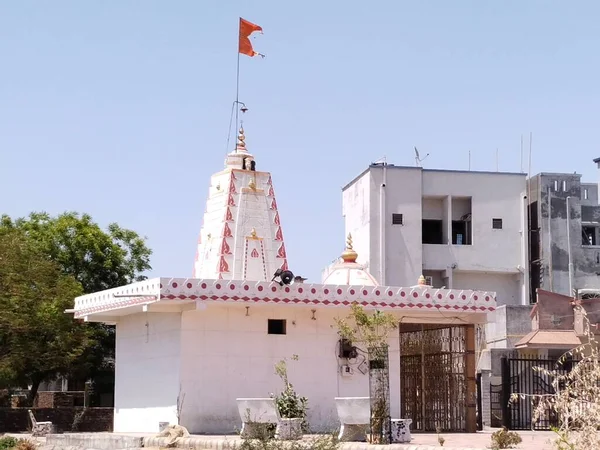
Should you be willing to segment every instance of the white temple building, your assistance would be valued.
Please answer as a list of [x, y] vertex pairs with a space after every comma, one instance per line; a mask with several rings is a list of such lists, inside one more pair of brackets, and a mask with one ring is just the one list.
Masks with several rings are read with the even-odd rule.
[[[279, 360], [297, 355], [299, 360], [287, 363], [290, 380], [299, 394], [309, 399], [308, 419], [313, 431], [328, 431], [338, 426], [334, 397], [369, 396], [368, 378], [362, 360], [341, 358], [335, 318], [347, 316], [351, 303], [391, 312], [398, 317], [399, 329], [390, 339], [390, 388], [392, 417], [412, 417], [417, 431], [430, 429], [427, 414], [444, 417], [455, 431], [475, 431], [475, 401], [474, 324], [486, 323], [486, 314], [496, 308], [495, 292], [443, 289], [421, 284], [414, 286], [383, 286], [359, 264], [350, 238], [339, 262], [331, 268], [322, 285], [296, 282], [286, 285], [271, 281], [277, 269], [287, 270], [287, 253], [271, 173], [256, 170], [255, 160], [246, 147], [244, 131], [240, 130], [236, 149], [227, 156], [224, 169], [212, 175], [192, 278], [156, 278], [76, 298], [75, 317], [86, 321], [116, 324], [115, 432], [157, 432], [161, 423], [183, 424], [191, 433], [232, 433], [241, 426], [235, 398], [265, 397], [284, 388], [273, 368]], [[414, 370], [416, 358], [450, 361], [434, 374]], [[447, 388], [459, 384], [461, 388], [428, 404], [416, 391]], [[426, 336], [440, 336], [448, 330], [453, 339], [439, 338], [435, 352], [452, 356], [445, 359], [424, 345], [414, 354], [414, 342], [428, 342]]]

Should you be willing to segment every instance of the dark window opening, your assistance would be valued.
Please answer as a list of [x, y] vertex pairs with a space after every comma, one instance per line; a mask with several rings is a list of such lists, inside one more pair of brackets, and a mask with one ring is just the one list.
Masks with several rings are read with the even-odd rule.
[[493, 218], [492, 221], [492, 228], [495, 229], [502, 229], [503, 227], [503, 222], [501, 218]]
[[458, 221], [452, 221], [452, 245], [471, 245], [471, 221], [462, 220]]
[[583, 227], [582, 230], [582, 245], [597, 245], [596, 234], [596, 228], [594, 227]]
[[422, 244], [443, 244], [443, 220], [422, 219]]
[[279, 335], [285, 335], [286, 333], [286, 320], [284, 319], [268, 319], [268, 334]]
[[394, 213], [392, 215], [392, 224], [395, 225], [403, 225], [403, 215], [404, 214]]

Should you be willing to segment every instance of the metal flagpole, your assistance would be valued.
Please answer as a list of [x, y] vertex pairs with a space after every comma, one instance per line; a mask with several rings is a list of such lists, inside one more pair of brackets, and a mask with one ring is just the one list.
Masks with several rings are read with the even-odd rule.
[[239, 95], [240, 61], [240, 54], [239, 41], [241, 30], [241, 23], [242, 19], [240, 16], [238, 27], [238, 42], [237, 57], [236, 80], [236, 90], [235, 113], [235, 119], [236, 125], [235, 129], [236, 143], [236, 152], [237, 150], [237, 135], [239, 128]]

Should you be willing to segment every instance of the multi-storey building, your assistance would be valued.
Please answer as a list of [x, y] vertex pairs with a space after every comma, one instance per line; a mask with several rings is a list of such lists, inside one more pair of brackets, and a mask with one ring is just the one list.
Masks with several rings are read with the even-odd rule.
[[517, 173], [439, 170], [396, 166], [384, 163], [371, 165], [362, 173], [343, 188], [343, 211], [346, 233], [351, 233], [362, 264], [384, 284], [408, 285], [423, 274], [432, 286], [458, 289], [484, 289], [496, 292], [498, 305], [529, 305], [528, 254], [527, 182], [525, 174]]
[[[532, 298], [538, 288], [548, 291], [566, 295], [573, 295], [576, 290], [600, 288], [600, 207], [598, 203], [598, 185], [594, 183], [581, 183], [581, 174], [549, 173], [541, 173], [529, 179], [531, 228], [530, 255], [531, 287]], [[600, 165], [600, 159], [594, 161]]]

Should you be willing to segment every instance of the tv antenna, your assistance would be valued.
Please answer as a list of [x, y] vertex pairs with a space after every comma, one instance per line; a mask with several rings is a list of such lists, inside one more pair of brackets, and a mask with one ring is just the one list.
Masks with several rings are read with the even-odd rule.
[[415, 145], [414, 149], [415, 153], [415, 162], [417, 167], [421, 167], [421, 163], [429, 156], [429, 153], [427, 153], [422, 159], [418, 150]]

